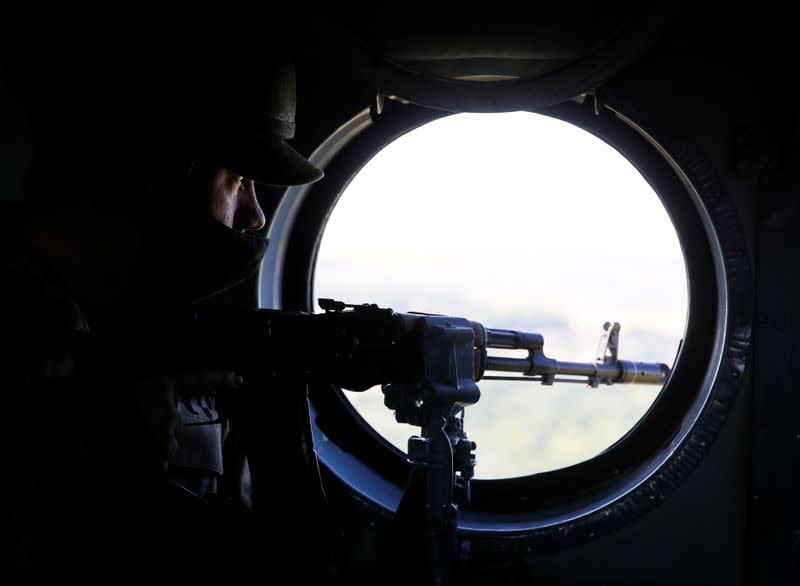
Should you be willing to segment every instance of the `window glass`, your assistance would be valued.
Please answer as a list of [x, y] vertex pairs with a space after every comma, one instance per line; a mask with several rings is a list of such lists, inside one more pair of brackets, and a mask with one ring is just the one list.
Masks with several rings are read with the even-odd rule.
[[[465, 317], [493, 328], [532, 331], [543, 334], [545, 355], [560, 360], [593, 362], [604, 321], [621, 322], [620, 359], [673, 363], [685, 328], [687, 297], [685, 267], [677, 235], [658, 196], [628, 160], [600, 139], [573, 125], [541, 115], [520, 112], [508, 114], [459, 114], [440, 119], [406, 134], [378, 153], [353, 179], [333, 211], [322, 238], [315, 274], [314, 295], [355, 303], [375, 303], [399, 312], [418, 311]], [[590, 459], [618, 440], [640, 420], [662, 389], [655, 385], [617, 385], [592, 388], [582, 384], [541, 385], [535, 382], [481, 381], [482, 400], [466, 409], [466, 432], [477, 444], [476, 478], [514, 477], [561, 468]], [[420, 429], [396, 423], [377, 388], [363, 393], [344, 393], [367, 423], [404, 452], [408, 437]]]

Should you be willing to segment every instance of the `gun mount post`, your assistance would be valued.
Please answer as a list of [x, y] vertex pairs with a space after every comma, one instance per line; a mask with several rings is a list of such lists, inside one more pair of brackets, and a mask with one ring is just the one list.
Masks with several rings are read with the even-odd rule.
[[420, 316], [424, 351], [423, 378], [415, 385], [383, 385], [386, 406], [395, 409], [397, 421], [421, 425], [421, 434], [411, 436], [408, 443], [408, 460], [413, 466], [412, 476], [420, 478], [425, 487], [425, 502], [418, 501], [413, 490], [406, 490], [397, 511], [396, 526], [413, 527], [413, 519], [423, 519], [422, 534], [425, 539], [426, 565], [433, 583], [441, 583], [453, 574], [459, 549], [457, 532], [459, 503], [469, 502], [470, 481], [474, 473], [475, 458], [471, 451], [477, 446], [467, 438], [463, 425], [464, 406], [476, 403], [481, 395], [475, 380], [474, 330], [471, 323], [464, 319], [439, 316]]

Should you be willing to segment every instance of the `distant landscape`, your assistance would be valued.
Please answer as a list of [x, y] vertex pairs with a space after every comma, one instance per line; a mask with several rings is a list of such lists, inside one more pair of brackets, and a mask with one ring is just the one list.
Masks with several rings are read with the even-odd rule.
[[[440, 120], [407, 134], [377, 155], [350, 184], [333, 213], [322, 240], [316, 272], [315, 295], [354, 303], [371, 302], [400, 311], [423, 311], [467, 317], [489, 327], [535, 331], [544, 335], [546, 355], [562, 360], [593, 361], [603, 321], [622, 323], [620, 356], [625, 359], [673, 363], [685, 328], [687, 295], [684, 263], [675, 232], [656, 194], [624, 158], [595, 137], [565, 123], [534, 114], [516, 113], [501, 115], [459, 115]], [[480, 478], [508, 477], [555, 469], [588, 459], [608, 448], [638, 422], [661, 391], [656, 385], [617, 385], [595, 389], [578, 384], [541, 385], [537, 383], [483, 381], [481, 402], [466, 410], [467, 434], [478, 443], [476, 476]], [[364, 419], [403, 451], [408, 437], [419, 429], [396, 423], [378, 388], [360, 394], [346, 393]]]

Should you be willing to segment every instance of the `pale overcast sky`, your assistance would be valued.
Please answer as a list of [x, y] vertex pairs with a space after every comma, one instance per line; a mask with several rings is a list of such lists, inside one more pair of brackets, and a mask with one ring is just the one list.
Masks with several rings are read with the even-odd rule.
[[[421, 311], [465, 317], [495, 328], [532, 330], [545, 335], [545, 354], [558, 359], [592, 361], [603, 322], [621, 322], [621, 358], [672, 363], [685, 327], [687, 299], [685, 269], [676, 233], [660, 200], [634, 167], [619, 153], [594, 136], [567, 123], [532, 113], [460, 114], [438, 120], [405, 135], [376, 155], [352, 181], [334, 210], [322, 240], [315, 278], [315, 297], [331, 297], [353, 303], [371, 302], [400, 311]], [[513, 476], [558, 468], [593, 457], [617, 440], [640, 419], [660, 391], [657, 387], [617, 385], [596, 390], [573, 384], [545, 387], [535, 383], [485, 382], [481, 402], [467, 409], [467, 433], [478, 444], [476, 476], [482, 478]], [[408, 436], [419, 429], [396, 423], [377, 389], [357, 395], [347, 393], [364, 417], [387, 438], [404, 450]]]

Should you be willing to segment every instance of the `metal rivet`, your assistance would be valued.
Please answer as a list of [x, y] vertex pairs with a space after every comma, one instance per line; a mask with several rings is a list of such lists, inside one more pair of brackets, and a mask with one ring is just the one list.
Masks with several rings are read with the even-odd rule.
[[701, 441], [700, 444], [701, 447], [705, 448], [707, 444], [705, 441]]

